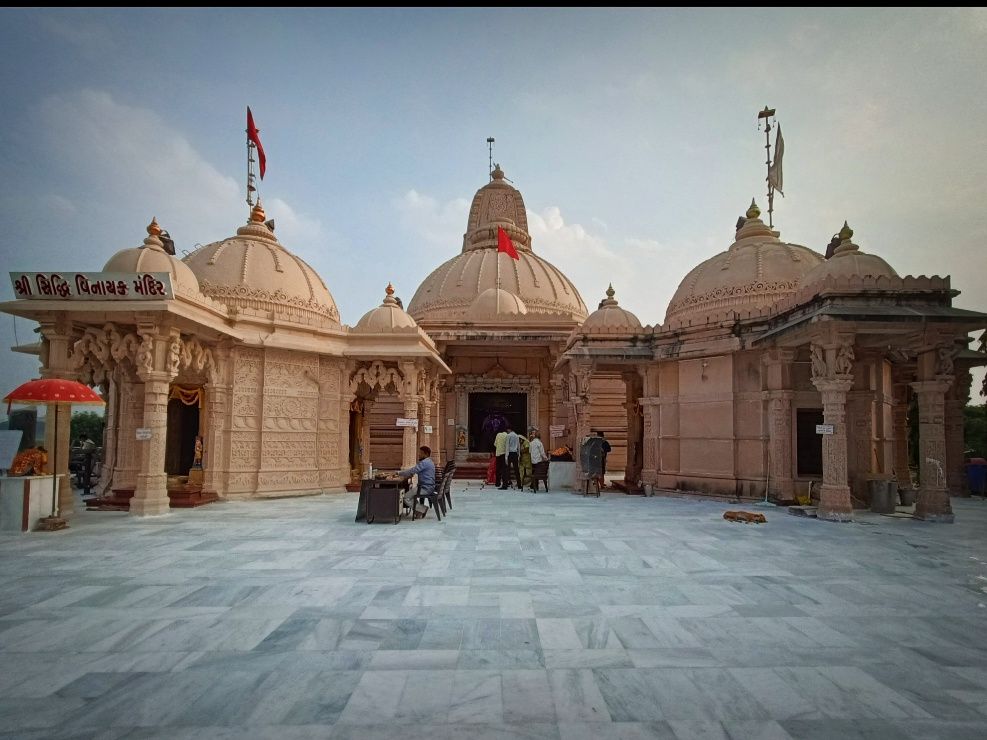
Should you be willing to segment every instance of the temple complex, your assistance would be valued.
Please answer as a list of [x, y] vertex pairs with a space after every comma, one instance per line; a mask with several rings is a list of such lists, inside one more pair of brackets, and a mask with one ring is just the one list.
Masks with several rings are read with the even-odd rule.
[[[682, 279], [661, 323], [647, 324], [620, 306], [612, 286], [592, 314], [563, 270], [538, 256], [528, 230], [524, 199], [497, 164], [472, 201], [461, 250], [426, 276], [404, 311], [388, 285], [381, 303], [351, 327], [341, 324], [335, 301], [320, 275], [279, 242], [258, 201], [236, 234], [179, 258], [168, 250], [159, 225], [152, 220], [142, 245], [113, 254], [98, 273], [12, 273], [16, 297], [0, 310], [40, 322], [42, 376], [76, 379], [97, 387], [108, 402], [102, 492], [140, 516], [224, 498], [287, 496], [342, 490], [375, 468], [410, 466], [420, 445], [432, 446], [436, 460], [455, 459], [462, 470], [486, 469], [495, 432], [507, 423], [522, 434], [539, 428], [547, 448], [578, 445], [587, 435], [602, 429], [614, 446], [609, 465], [627, 490], [676, 489], [751, 499], [812, 499], [821, 518], [844, 522], [867, 501], [873, 480], [894, 480], [909, 487], [908, 430], [918, 426], [920, 474], [916, 517], [951, 522], [950, 494], [963, 493], [963, 408], [970, 394], [970, 367], [985, 364], [987, 354], [968, 348], [969, 332], [987, 327], [987, 314], [955, 308], [950, 277], [900, 276], [886, 259], [860, 248], [845, 223], [828, 256], [781, 238], [752, 202], [727, 249], [698, 265]], [[68, 461], [68, 419], [47, 434], [61, 461]], [[517, 260], [497, 247], [501, 228], [517, 251]], [[72, 511], [72, 493], [63, 490], [62, 511]], [[907, 416], [912, 398], [917, 401], [917, 418]]]

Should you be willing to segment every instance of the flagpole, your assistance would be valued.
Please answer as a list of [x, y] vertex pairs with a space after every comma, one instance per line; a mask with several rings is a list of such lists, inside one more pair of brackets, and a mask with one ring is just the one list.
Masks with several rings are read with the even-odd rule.
[[773, 228], [773, 197], [774, 189], [771, 184], [770, 175], [771, 162], [770, 139], [770, 133], [772, 129], [770, 122], [770, 117], [775, 115], [775, 109], [769, 109], [766, 105], [763, 110], [758, 113], [758, 119], [765, 119], [766, 153], [766, 158], [768, 190], [767, 196], [768, 202], [769, 228]]
[[247, 196], [246, 201], [248, 205], [252, 207], [254, 205], [252, 195], [255, 190], [254, 183], [253, 162], [255, 161], [253, 157], [253, 150], [254, 146], [248, 135], [247, 144]]

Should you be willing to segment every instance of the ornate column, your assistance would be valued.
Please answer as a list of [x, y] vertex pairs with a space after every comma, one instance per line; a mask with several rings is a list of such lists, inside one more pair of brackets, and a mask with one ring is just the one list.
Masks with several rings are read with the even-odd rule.
[[[404, 409], [404, 418], [411, 419], [419, 419], [419, 405], [421, 401], [418, 385], [418, 369], [413, 362], [401, 362], [399, 366], [403, 376], [401, 397]], [[418, 437], [418, 428], [406, 425], [403, 429], [402, 448], [402, 468], [412, 467], [417, 463]]]
[[908, 440], [909, 377], [912, 371], [898, 365], [892, 372], [892, 392], [893, 398], [892, 413], [893, 435], [893, 455], [892, 470], [899, 488], [911, 488], [911, 479], [909, 463]]
[[577, 486], [581, 486], [582, 474], [580, 459], [581, 443], [590, 433], [590, 414], [593, 400], [591, 390], [592, 364], [583, 362], [577, 363], [573, 362], [570, 377], [570, 400], [573, 411], [573, 455], [576, 466], [576, 480]]
[[[57, 478], [57, 499], [58, 515], [63, 517], [74, 513], [74, 496], [69, 476], [71, 406], [61, 406], [56, 414], [55, 405], [46, 405], [46, 421], [45, 444], [49, 458], [49, 468]], [[73, 371], [71, 364], [71, 348], [75, 340], [72, 322], [62, 315], [52, 321], [41, 321], [41, 332], [43, 343], [41, 377], [78, 380], [78, 373]], [[52, 468], [57, 453], [57, 470]], [[55, 422], [57, 416], [57, 429]]]
[[203, 455], [204, 481], [204, 489], [218, 493], [222, 497], [226, 496], [226, 473], [228, 469], [228, 462], [226, 454], [226, 443], [229, 432], [228, 426], [230, 385], [227, 375], [231, 367], [229, 346], [219, 346], [214, 349], [213, 358], [215, 365], [209, 372], [209, 381], [205, 388], [206, 415], [206, 432]]
[[792, 389], [792, 367], [796, 354], [795, 350], [774, 348], [768, 351], [763, 357], [765, 387], [767, 392], [768, 443], [770, 478], [769, 487], [780, 500], [792, 500], [795, 496], [794, 486], [792, 404], [794, 393]]
[[824, 423], [833, 427], [833, 434], [823, 435], [823, 482], [817, 514], [818, 518], [833, 521], [852, 521], [852, 504], [847, 476], [846, 398], [853, 383], [851, 371], [853, 358], [852, 339], [846, 338], [838, 343], [825, 346], [813, 343], [811, 347], [812, 382], [822, 395]]
[[950, 495], [970, 496], [967, 484], [964, 451], [964, 429], [965, 425], [964, 408], [969, 401], [972, 377], [968, 368], [957, 368], [954, 382], [947, 394], [944, 407], [945, 444], [947, 485]]
[[[466, 462], [469, 450], [468, 435], [476, 431], [469, 429], [468, 392], [464, 383], [461, 379], [457, 379], [454, 385], [456, 405], [456, 423], [454, 427], [455, 447], [455, 459], [458, 465]], [[465, 430], [466, 443], [460, 446], [460, 430]]]
[[920, 354], [918, 360], [918, 380], [910, 385], [916, 393], [919, 413], [919, 456], [920, 484], [916, 501], [915, 518], [936, 522], [950, 523], [954, 521], [947, 487], [946, 468], [945, 409], [945, 395], [955, 381], [953, 360], [957, 349], [950, 341]]
[[150, 429], [150, 439], [138, 441], [140, 466], [134, 495], [130, 502], [130, 514], [138, 516], [169, 514], [170, 504], [167, 492], [167, 476], [164, 471], [167, 428], [167, 408], [170, 382], [177, 375], [181, 342], [178, 330], [173, 328], [163, 335], [156, 333], [157, 326], [142, 326], [139, 331], [142, 341], [137, 354], [137, 373], [144, 384], [143, 407], [143, 427]]
[[627, 459], [625, 469], [625, 482], [628, 486], [636, 485], [640, 482], [644, 465], [644, 449], [643, 438], [644, 422], [641, 401], [643, 392], [641, 375], [637, 370], [621, 373], [625, 383], [626, 394], [624, 406], [627, 416]]
[[877, 472], [875, 464], [875, 426], [875, 394], [874, 369], [871, 357], [857, 359], [854, 375], [855, 386], [848, 394], [847, 404], [848, 408], [847, 420], [848, 430], [848, 475], [852, 489], [857, 499], [869, 502], [868, 480]]

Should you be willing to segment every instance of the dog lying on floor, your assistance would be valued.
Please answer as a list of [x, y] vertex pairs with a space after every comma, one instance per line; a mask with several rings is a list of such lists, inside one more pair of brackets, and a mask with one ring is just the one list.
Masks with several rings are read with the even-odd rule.
[[766, 523], [766, 518], [763, 514], [757, 513], [752, 513], [741, 511], [728, 511], [724, 513], [723, 518], [730, 521], [736, 521], [746, 523]]

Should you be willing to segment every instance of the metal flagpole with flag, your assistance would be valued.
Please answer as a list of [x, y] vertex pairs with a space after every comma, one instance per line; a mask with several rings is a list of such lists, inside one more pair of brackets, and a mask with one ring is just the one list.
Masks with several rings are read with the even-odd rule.
[[254, 182], [253, 164], [254, 160], [253, 153], [256, 148], [259, 167], [260, 179], [263, 180], [266, 170], [266, 156], [259, 137], [259, 130], [255, 125], [251, 110], [248, 105], [247, 110], [247, 158], [248, 162], [247, 185], [247, 204], [253, 206], [253, 193], [257, 191]]
[[773, 162], [769, 167], [767, 181], [772, 189], [776, 190], [784, 196], [783, 189], [783, 181], [782, 162], [784, 151], [784, 142], [780, 126], [778, 123], [777, 129], [774, 158]]

